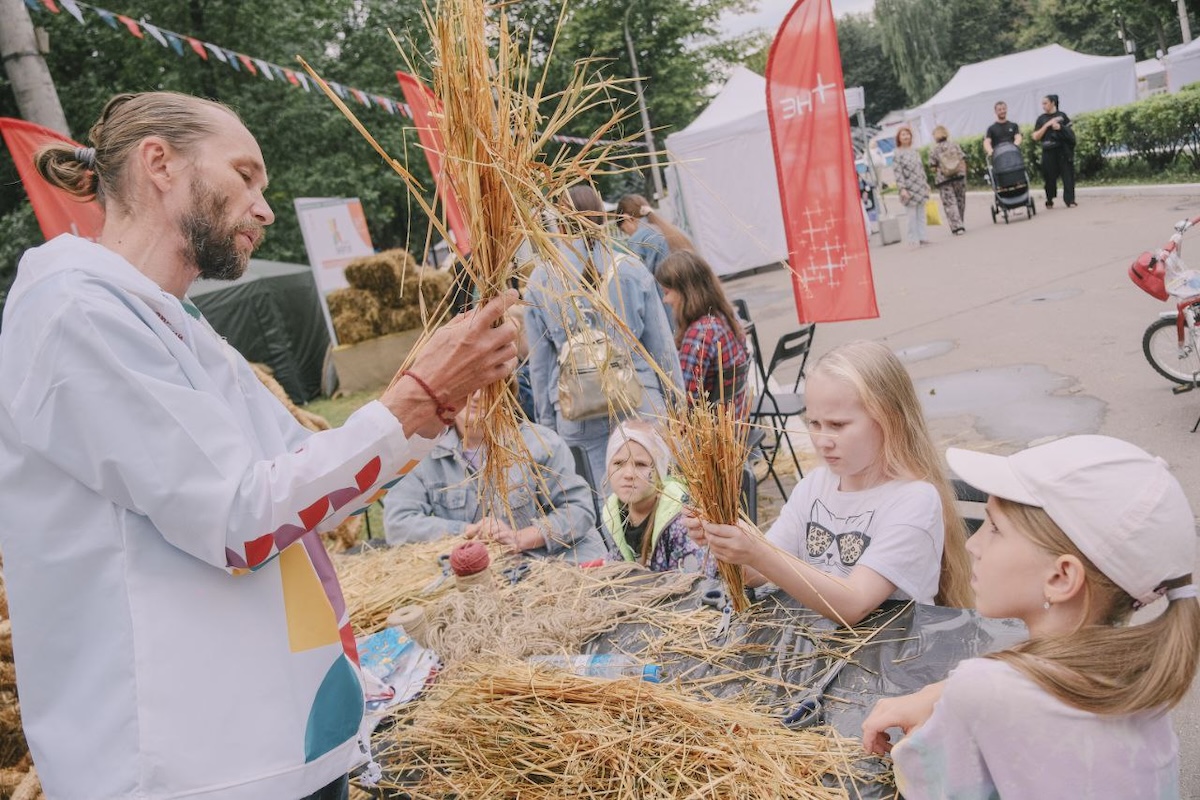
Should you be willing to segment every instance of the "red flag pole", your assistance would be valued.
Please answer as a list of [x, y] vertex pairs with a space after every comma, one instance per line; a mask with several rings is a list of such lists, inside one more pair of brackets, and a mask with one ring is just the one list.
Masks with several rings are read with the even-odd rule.
[[452, 185], [446, 176], [442, 163], [444, 148], [437, 123], [432, 115], [435, 109], [436, 101], [432, 94], [415, 76], [398, 71], [397, 76], [407, 103], [411, 110], [412, 117], [428, 163], [435, 181], [437, 194], [443, 205], [447, 223], [455, 239], [454, 243], [461, 256], [471, 252], [471, 236], [466, 220], [462, 212]]
[[878, 317], [870, 260], [868, 239], [859, 195], [836, 29], [830, 0], [799, 0], [784, 20], [770, 50], [767, 68], [767, 106], [798, 318], [802, 323], [842, 321]]

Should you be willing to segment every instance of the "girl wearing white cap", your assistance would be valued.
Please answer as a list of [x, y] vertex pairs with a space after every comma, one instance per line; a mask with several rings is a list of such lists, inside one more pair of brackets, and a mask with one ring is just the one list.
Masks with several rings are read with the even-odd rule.
[[[907, 800], [930, 798], [1109, 798], [1157, 800], [1179, 797], [1178, 743], [1167, 712], [1187, 694], [1200, 660], [1200, 606], [1190, 572], [1196, 560], [1196, 522], [1182, 489], [1163, 461], [1124, 441], [1102, 436], [1074, 436], [1005, 457], [950, 449], [948, 463], [961, 478], [989, 495], [986, 524], [969, 541], [978, 611], [985, 616], [1019, 618], [1028, 626], [1030, 640], [1011, 649], [960, 663], [947, 680], [908, 696], [880, 701], [863, 725], [864, 746], [874, 752], [892, 751], [899, 788]], [[1129, 625], [1133, 610], [1165, 596], [1166, 605], [1152, 621]], [[909, 734], [892, 748], [886, 730], [895, 726]]]
[[799, 482], [765, 539], [738, 526], [713, 524], [689, 516], [685, 521], [693, 538], [725, 562], [745, 565], [747, 586], [771, 581], [810, 608], [832, 620], [853, 626], [889, 599], [961, 607], [970, 602], [964, 528], [940, 457], [930, 438], [911, 378], [893, 352], [878, 342], [856, 341], [840, 346], [820, 357], [806, 381], [806, 424], [815, 449], [825, 462]]
[[[683, 484], [668, 474], [671, 459], [667, 444], [651, 424], [640, 420], [627, 420], [617, 425], [609, 439], [606, 452], [606, 478], [612, 493], [607, 499], [602, 512], [602, 520], [613, 541], [614, 550], [609, 556], [614, 560], [636, 561], [655, 571], [700, 571], [704, 566], [704, 553], [688, 536], [680, 518], [687, 498]], [[710, 558], [706, 569], [710, 575], [715, 574], [716, 563]]]

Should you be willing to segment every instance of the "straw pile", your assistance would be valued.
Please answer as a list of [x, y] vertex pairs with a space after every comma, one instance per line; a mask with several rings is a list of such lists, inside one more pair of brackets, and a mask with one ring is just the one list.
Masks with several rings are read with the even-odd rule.
[[554, 653], [577, 653], [590, 638], [611, 630], [622, 621], [642, 620], [657, 613], [656, 605], [691, 590], [697, 575], [674, 573], [649, 574], [634, 564], [622, 562], [584, 570], [568, 563], [553, 561], [531, 561], [529, 574], [516, 584], [510, 584], [496, 573], [504, 564], [493, 565], [494, 586], [446, 594], [426, 607], [425, 642], [449, 668], [481, 658], [512, 660]]
[[3, 580], [0, 576], [0, 800], [42, 800], [42, 793], [22, 727], [16, 684], [16, 675], [13, 660], [11, 622], [7, 617], [8, 609]]
[[795, 732], [743, 705], [693, 699], [669, 688], [631, 679], [608, 681], [533, 670], [521, 664], [503, 668], [469, 668], [442, 677], [422, 703], [414, 704], [388, 734], [392, 744], [384, 758], [405, 771], [386, 779], [414, 798], [477, 797], [535, 800], [542, 798], [682, 798], [824, 800], [850, 797], [846, 787], [851, 779], [872, 780], [855, 761], [862, 754], [857, 744], [829, 730]]
[[376, 337], [380, 334], [380, 324], [382, 307], [378, 299], [371, 292], [350, 287], [336, 290], [328, 294], [326, 298], [332, 319], [336, 336], [340, 344], [354, 344]]
[[387, 617], [400, 606], [413, 604], [424, 605], [441, 594], [454, 589], [454, 582], [451, 578], [427, 596], [422, 591], [442, 572], [437, 560], [440, 554], [448, 554], [460, 538], [447, 538], [439, 540], [366, 550], [355, 555], [334, 557], [334, 564], [352, 625], [356, 635], [375, 633], [385, 628]]
[[[747, 461], [749, 424], [738, 418], [731, 403], [696, 402], [685, 407], [676, 406], [669, 415], [667, 444], [672, 450], [679, 474], [686, 485], [693, 505], [702, 519], [718, 524], [737, 525], [741, 519], [741, 495], [743, 466]], [[740, 612], [749, 608], [742, 567], [718, 560], [717, 567], [734, 610]]]
[[[678, 573], [654, 574], [625, 562], [585, 570], [569, 563], [551, 560], [511, 560], [494, 544], [491, 549], [493, 584], [465, 592], [456, 591], [453, 577], [426, 594], [431, 583], [441, 574], [437, 556], [448, 553], [462, 539], [452, 538], [367, 551], [351, 556], [335, 557], [334, 561], [353, 628], [358, 636], [385, 629], [388, 615], [403, 605], [424, 606], [427, 623], [427, 643], [447, 665], [462, 663], [482, 655], [512, 658], [556, 652], [577, 652], [587, 639], [609, 630], [622, 621], [643, 619], [660, 601], [689, 591], [697, 576]], [[510, 584], [500, 573], [513, 562], [528, 565], [530, 572], [516, 584]]]

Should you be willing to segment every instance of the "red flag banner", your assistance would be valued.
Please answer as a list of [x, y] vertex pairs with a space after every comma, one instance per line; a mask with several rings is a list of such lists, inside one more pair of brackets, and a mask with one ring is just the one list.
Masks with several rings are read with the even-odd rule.
[[76, 147], [82, 146], [54, 131], [23, 120], [0, 117], [0, 133], [11, 154], [44, 236], [48, 240], [66, 232], [94, 240], [99, 237], [104, 223], [103, 211], [97, 202], [81, 202], [66, 192], [48, 183], [37, 172], [33, 162], [34, 153], [44, 144], [55, 141], [61, 141]]
[[799, 0], [784, 20], [770, 50], [767, 68], [767, 104], [796, 304], [800, 322], [831, 322], [879, 317], [870, 264], [868, 241], [858, 189], [836, 29], [830, 0]]
[[442, 201], [448, 227], [454, 236], [457, 248], [462, 255], [471, 251], [471, 242], [469, 229], [453, 189], [443, 170], [442, 157], [444, 150], [437, 122], [432, 115], [437, 104], [436, 98], [415, 76], [402, 72], [397, 72], [397, 77], [408, 105], [429, 166], [435, 180], [438, 198]]

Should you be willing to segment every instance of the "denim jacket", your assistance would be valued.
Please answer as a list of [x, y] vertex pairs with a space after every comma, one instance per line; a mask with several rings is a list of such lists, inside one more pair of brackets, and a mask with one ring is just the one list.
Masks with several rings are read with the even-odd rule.
[[656, 275], [658, 266], [669, 254], [668, 244], [664, 235], [644, 220], [639, 220], [637, 230], [627, 239], [627, 245], [632, 253], [639, 258], [652, 276]]
[[[559, 376], [558, 355], [569, 335], [564, 325], [564, 314], [574, 321], [578, 318], [576, 305], [564, 296], [579, 291], [584, 269], [585, 243], [578, 239], [563, 244], [564, 260], [574, 272], [572, 281], [539, 266], [529, 280], [528, 297], [532, 304], [525, 314], [526, 332], [530, 348], [530, 364], [537, 423], [554, 428], [567, 439], [577, 436], [594, 420], [572, 421], [558, 418], [557, 388]], [[674, 386], [664, 393], [657, 374], [639, 352], [634, 352], [633, 360], [645, 391], [641, 412], [661, 414], [664, 408], [664, 399], [683, 385], [677, 350], [654, 279], [644, 266], [629, 257], [617, 258], [601, 243], [596, 243], [591, 250], [593, 261], [603, 280], [615, 267], [616, 278], [607, 282], [608, 297], [613, 307], [663, 372], [671, 377]]]
[[461, 438], [452, 428], [425, 459], [394, 486], [384, 499], [385, 536], [389, 544], [434, 540], [445, 536], [462, 534], [468, 524], [480, 520], [486, 509], [503, 518], [510, 510], [512, 518], [503, 520], [518, 529], [532, 525], [540, 527], [547, 546], [526, 552], [534, 556], [560, 556], [578, 562], [604, 557], [606, 551], [596, 525], [591, 489], [575, 471], [573, 458], [566, 444], [552, 430], [525, 422], [520, 429], [538, 470], [531, 473], [529, 465], [515, 464], [509, 471], [506, 510], [503, 498], [495, 497], [489, 505], [481, 502], [479, 485], [463, 457]]

